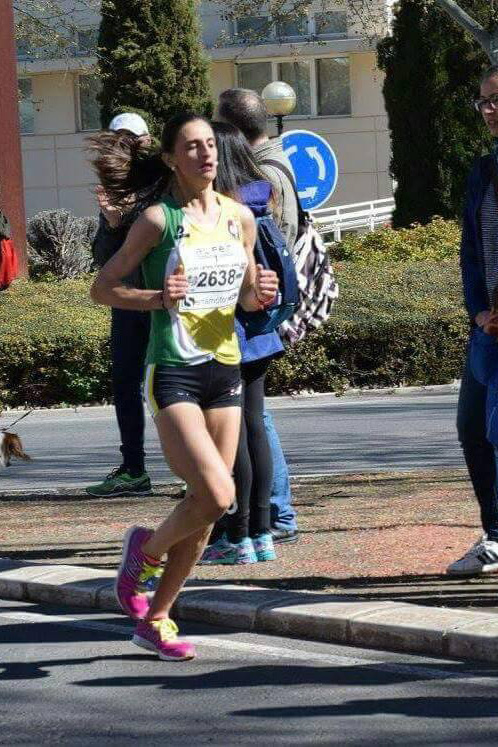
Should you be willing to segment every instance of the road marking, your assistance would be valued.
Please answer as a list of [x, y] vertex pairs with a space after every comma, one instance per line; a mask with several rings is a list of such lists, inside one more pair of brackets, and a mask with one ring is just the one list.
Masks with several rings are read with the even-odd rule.
[[[452, 680], [469, 679], [486, 681], [490, 679], [496, 680], [496, 670], [488, 673], [457, 672], [441, 667], [385, 662], [372, 659], [321, 653], [295, 648], [288, 648], [234, 640], [232, 636], [225, 638], [220, 638], [208, 635], [204, 636], [188, 636], [188, 640], [201, 647], [220, 649], [227, 653], [237, 652], [247, 658], [261, 657], [274, 659], [348, 667], [362, 667], [405, 676], [412, 675], [418, 679], [443, 680]], [[131, 637], [133, 622], [125, 621], [121, 625], [106, 622], [83, 620], [65, 615], [52, 615], [30, 612], [4, 612], [0, 611], [0, 619], [11, 620], [20, 624], [53, 624], [111, 633]], [[452, 666], [461, 666], [456, 660]]]

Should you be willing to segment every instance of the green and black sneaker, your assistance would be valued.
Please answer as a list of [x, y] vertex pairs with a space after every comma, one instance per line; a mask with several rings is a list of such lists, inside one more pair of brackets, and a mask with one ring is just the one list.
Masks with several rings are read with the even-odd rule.
[[145, 471], [137, 476], [133, 476], [125, 466], [121, 465], [110, 473], [101, 483], [89, 486], [84, 490], [88, 494], [97, 497], [107, 497], [127, 495], [148, 495], [152, 493], [151, 483], [148, 475]]

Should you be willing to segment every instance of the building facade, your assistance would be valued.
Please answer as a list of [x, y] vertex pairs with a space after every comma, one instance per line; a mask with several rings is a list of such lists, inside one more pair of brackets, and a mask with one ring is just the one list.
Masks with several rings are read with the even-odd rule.
[[[360, 28], [354, 25], [346, 9], [336, 6], [327, 10], [322, 1], [306, 18], [274, 24], [264, 12], [235, 21], [224, 20], [222, 6], [207, 1], [200, 6], [204, 43], [211, 60], [211, 84], [214, 102], [222, 90], [236, 85], [261, 91], [270, 80], [285, 80], [298, 93], [295, 113], [285, 118], [285, 129], [306, 129], [318, 133], [330, 143], [338, 159], [339, 175], [337, 186], [328, 204], [339, 205], [392, 196], [392, 184], [389, 175], [390, 146], [386, 115], [381, 92], [382, 76], [375, 65], [375, 54]], [[93, 215], [97, 211], [93, 194], [95, 179], [85, 159], [84, 137], [101, 126], [97, 101], [99, 81], [94, 72], [96, 63], [95, 50], [99, 18], [97, 14], [86, 11], [75, 20], [74, 50], [64, 59], [33, 60], [20, 48], [18, 66], [21, 96], [20, 107], [27, 216], [46, 209], [64, 208], [79, 216]]]

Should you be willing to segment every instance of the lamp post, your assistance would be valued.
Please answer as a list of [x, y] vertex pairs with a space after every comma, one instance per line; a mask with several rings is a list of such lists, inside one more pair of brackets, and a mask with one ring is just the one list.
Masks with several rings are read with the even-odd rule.
[[283, 130], [283, 117], [289, 114], [295, 109], [296, 103], [296, 95], [294, 89], [289, 85], [282, 81], [274, 81], [267, 85], [262, 92], [262, 96], [268, 113], [276, 117], [277, 121], [277, 130], [279, 137]]

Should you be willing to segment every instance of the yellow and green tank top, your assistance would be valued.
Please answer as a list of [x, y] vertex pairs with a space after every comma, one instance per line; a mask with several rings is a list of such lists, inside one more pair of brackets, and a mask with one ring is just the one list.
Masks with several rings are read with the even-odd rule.
[[230, 198], [215, 193], [221, 209], [217, 225], [208, 228], [194, 223], [172, 198], [166, 198], [160, 205], [164, 212], [166, 225], [161, 241], [148, 255], [142, 265], [146, 288], [163, 289], [164, 278], [182, 264], [188, 279], [188, 292], [186, 298], [178, 302], [171, 310], [152, 310], [151, 328], [146, 363], [174, 366], [197, 365], [214, 359], [223, 364], [233, 365], [240, 363], [240, 353], [234, 325], [235, 308], [247, 265], [247, 257], [243, 244], [242, 227], [238, 204]]

